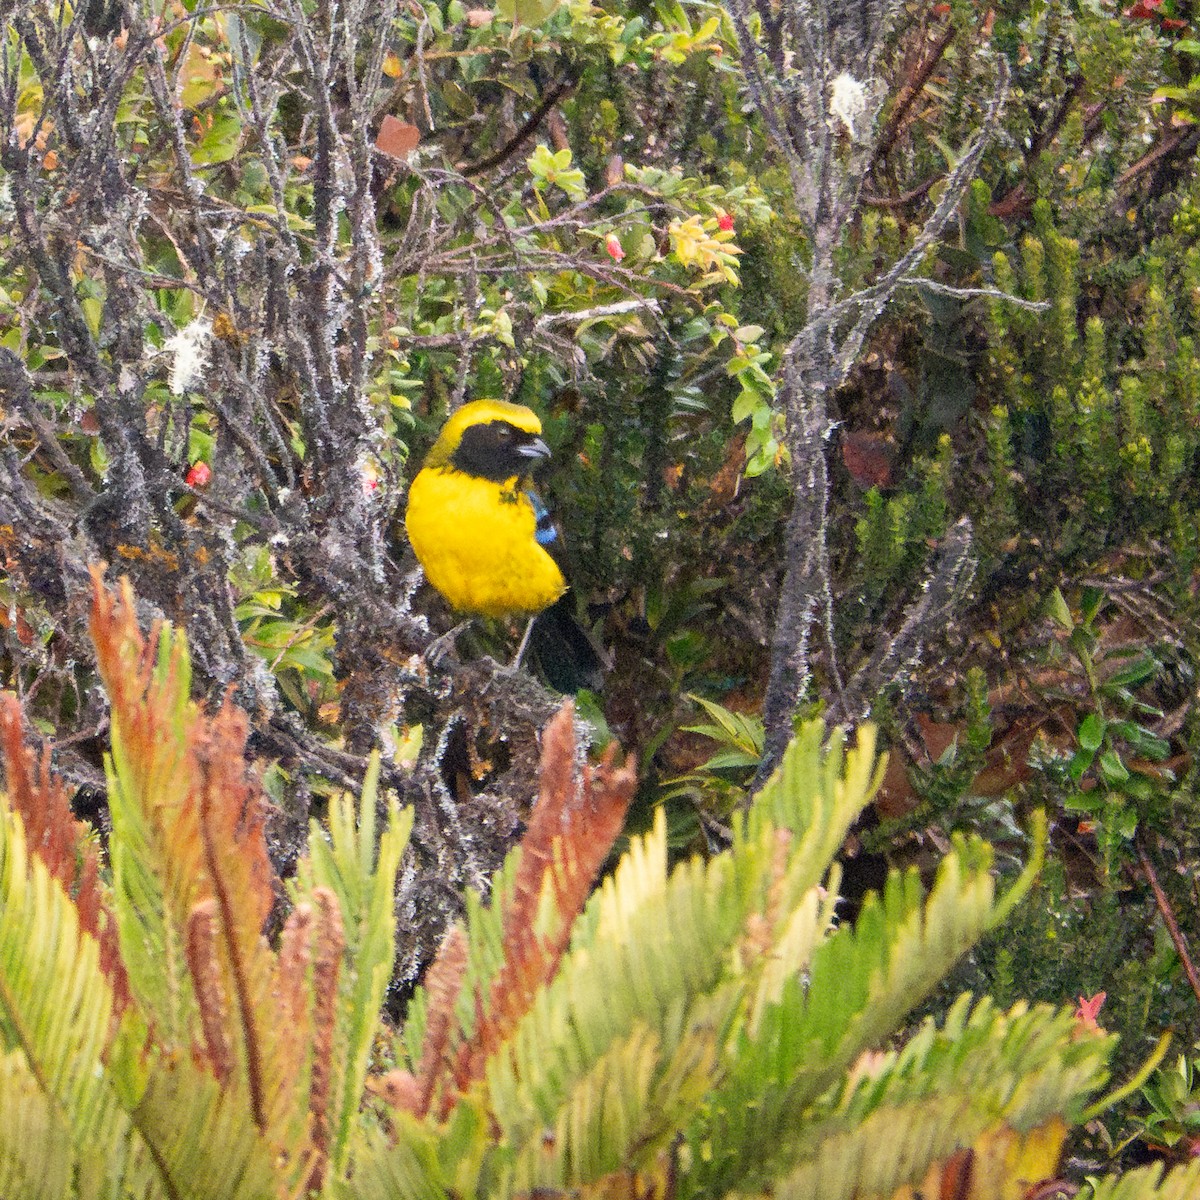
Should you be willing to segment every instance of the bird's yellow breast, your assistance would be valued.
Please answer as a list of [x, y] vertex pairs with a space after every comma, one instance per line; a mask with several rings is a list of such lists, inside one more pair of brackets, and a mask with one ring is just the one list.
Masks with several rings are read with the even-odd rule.
[[528, 497], [518, 488], [516, 478], [500, 483], [472, 476], [448, 467], [426, 467], [417, 474], [410, 487], [405, 523], [409, 539], [430, 583], [459, 611], [488, 616], [536, 613], [549, 606], [566, 590], [565, 578], [555, 561], [536, 540], [536, 513]]

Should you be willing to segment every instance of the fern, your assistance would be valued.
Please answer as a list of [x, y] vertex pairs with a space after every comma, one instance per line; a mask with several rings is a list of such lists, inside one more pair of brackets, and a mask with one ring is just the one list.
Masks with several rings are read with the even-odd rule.
[[378, 1028], [378, 1020], [391, 974], [395, 946], [393, 906], [394, 883], [412, 825], [412, 812], [389, 802], [387, 826], [376, 843], [376, 813], [379, 761], [373, 758], [365, 780], [357, 815], [349, 797], [335, 797], [330, 806], [328, 836], [315, 820], [310, 829], [307, 859], [301, 863], [292, 895], [297, 904], [318, 905], [317, 888], [325, 888], [336, 896], [341, 911], [345, 936], [345, 961], [339, 975], [337, 997], [340, 1013], [334, 1044], [330, 1047], [332, 1104], [331, 1159], [336, 1171], [345, 1169], [365, 1082], [369, 1056]]
[[1200, 1193], [1200, 1162], [1193, 1162], [1187, 1166], [1178, 1168], [1164, 1175], [1160, 1164], [1133, 1171], [1119, 1179], [1101, 1181], [1093, 1187], [1090, 1197], [1081, 1192], [1081, 1200], [1146, 1200], [1152, 1197], [1156, 1200], [1190, 1200]]
[[[100, 967], [98, 943], [80, 928], [77, 909], [39, 857], [28, 849], [21, 817], [6, 806], [0, 808], [0, 1005], [0, 1042], [4, 1094], [1, 1146], [8, 1141], [12, 1151], [0, 1154], [0, 1171], [23, 1177], [35, 1194], [65, 1169], [67, 1178], [79, 1173], [102, 1177], [110, 1168], [110, 1160], [124, 1161], [134, 1181], [144, 1176], [148, 1160], [102, 1062], [115, 1018], [113, 989]], [[30, 1195], [30, 1190], [4, 1187], [0, 1195]], [[20, 1122], [9, 1122], [12, 1113], [20, 1113]]]
[[[332, 844], [314, 829], [309, 866], [277, 951], [262, 935], [275, 896], [263, 832], [263, 801], [245, 774], [245, 717], [227, 705], [209, 719], [188, 699], [186, 646], [166, 628], [144, 639], [134, 620], [132, 595], [111, 595], [96, 578], [92, 622], [99, 663], [112, 699], [113, 888], [105, 893], [87, 864], [91, 845], [47, 773], [34, 781], [10, 704], [5, 707], [10, 790], [19, 806], [0, 804], [0, 1101], [6, 1117], [0, 1139], [0, 1195], [235, 1198], [298, 1195], [346, 1169], [359, 1116], [368, 1059], [391, 966], [394, 923], [390, 898], [408, 825], [393, 805], [377, 850], [373, 789], [369, 785], [356, 819], [349, 801], [335, 801]], [[38, 846], [28, 845], [22, 811], [38, 813]], [[118, 931], [113, 964], [103, 962], [110, 919]]]
[[[928, 1020], [898, 1050], [878, 1051], [953, 962], [1016, 903], [1036, 874], [1045, 829], [1035, 826], [1035, 855], [1016, 886], [997, 898], [986, 843], [957, 836], [927, 895], [916, 873], [894, 874], [849, 927], [836, 921], [836, 851], [880, 779], [870, 728], [849, 752], [816, 721], [802, 726], [774, 776], [734, 824], [729, 852], [670, 865], [664, 812], [593, 891], [634, 791], [634, 773], [612, 757], [580, 769], [569, 707], [545, 731], [540, 792], [524, 842], [497, 877], [490, 906], [473, 900], [429, 971], [398, 1043], [400, 1067], [369, 1076], [394, 946], [393, 887], [412, 818], [390, 803], [380, 829], [374, 766], [359, 801], [333, 800], [327, 832], [314, 823], [277, 947], [261, 932], [273, 898], [259, 796], [244, 772], [245, 721], [228, 705], [209, 718], [187, 698], [186, 646], [165, 629], [143, 638], [128, 593], [116, 600], [97, 580], [92, 625], [113, 706], [113, 886], [107, 890], [89, 863], [90, 840], [47, 771], [34, 772], [13, 703], [0, 706], [11, 796], [0, 805], [0, 1197], [236, 1200], [307, 1195], [497, 1200], [540, 1193], [706, 1196], [767, 1193], [796, 1200], [910, 1200], [915, 1193], [1011, 1200], [1054, 1172], [1068, 1126], [1089, 1118], [1114, 1040], [1081, 1028], [1069, 1011], [959, 999], [940, 1026]], [[1097, 1200], [1183, 1199], [1197, 1183], [1194, 1169], [1163, 1178], [1151, 1171], [1097, 1187]], [[37, 844], [26, 835], [26, 812], [37, 822]]]
[[78, 1156], [69, 1123], [56, 1109], [53, 1099], [42, 1089], [24, 1052], [19, 1050], [0, 1055], [0, 1094], [4, 1099], [4, 1119], [0, 1124], [0, 1195], [24, 1197], [28, 1200], [54, 1200], [67, 1195]]

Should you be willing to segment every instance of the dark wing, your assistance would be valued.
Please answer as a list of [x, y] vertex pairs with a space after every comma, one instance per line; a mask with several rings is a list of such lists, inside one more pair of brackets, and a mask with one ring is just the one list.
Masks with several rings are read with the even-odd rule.
[[576, 615], [576, 596], [570, 588], [557, 601], [534, 618], [529, 639], [529, 654], [547, 684], [560, 693], [572, 694], [582, 689], [597, 691], [601, 688], [606, 662]]

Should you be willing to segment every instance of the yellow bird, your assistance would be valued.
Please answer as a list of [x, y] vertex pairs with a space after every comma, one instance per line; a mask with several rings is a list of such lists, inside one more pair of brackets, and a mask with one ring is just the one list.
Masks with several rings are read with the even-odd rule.
[[410, 487], [405, 523], [409, 539], [430, 583], [460, 612], [484, 616], [533, 615], [548, 607], [566, 591], [565, 575], [551, 551], [557, 541], [556, 530], [531, 485], [531, 470], [549, 455], [538, 417], [527, 407], [496, 400], [479, 400], [461, 407], [447, 422]]
[[408, 537], [430, 583], [461, 613], [491, 617], [533, 616], [516, 658], [519, 663], [527, 641], [549, 685], [563, 692], [599, 686], [603, 659], [575, 619], [561, 558], [562, 547], [554, 524], [532, 485], [532, 471], [549, 456], [540, 421], [532, 409], [504, 401], [485, 399], [466, 404], [449, 418], [410, 487], [405, 522]]

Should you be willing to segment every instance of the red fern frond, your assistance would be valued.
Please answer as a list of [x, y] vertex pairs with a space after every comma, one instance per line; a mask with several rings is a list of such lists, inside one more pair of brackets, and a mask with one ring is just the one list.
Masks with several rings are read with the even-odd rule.
[[244, 750], [248, 726], [244, 715], [227, 702], [211, 721], [202, 723], [195, 733], [193, 749], [199, 779], [198, 812], [207, 887], [216, 901], [218, 934], [237, 1011], [253, 1116], [260, 1129], [266, 1129], [270, 1115], [269, 1093], [280, 1084], [268, 1043], [276, 1032], [270, 994], [276, 964], [262, 933], [273, 901], [272, 874], [264, 833], [264, 799], [247, 784]]
[[403, 1094], [414, 1099], [411, 1110], [419, 1117], [424, 1117], [430, 1109], [438, 1083], [443, 1080], [449, 1060], [451, 1036], [455, 1023], [455, 1008], [468, 962], [468, 944], [461, 927], [454, 925], [446, 936], [434, 961], [427, 971], [425, 985], [428, 998], [428, 1009], [415, 1092], [408, 1088]]
[[233, 1054], [226, 1034], [227, 1008], [221, 984], [216, 947], [216, 902], [208, 898], [193, 909], [188, 923], [185, 950], [199, 1008], [204, 1038], [206, 1060], [216, 1079], [223, 1085], [229, 1081], [233, 1071]]
[[308, 970], [312, 960], [310, 942], [314, 917], [311, 905], [301, 902], [288, 916], [280, 936], [275, 990], [276, 1006], [281, 1027], [290, 1033], [290, 1039], [297, 1048], [310, 1043], [310, 1027], [308, 1004]]
[[24, 725], [19, 700], [9, 692], [0, 694], [0, 747], [3, 753], [9, 802], [22, 818], [30, 850], [37, 855], [74, 901], [81, 927], [99, 943], [101, 967], [113, 988], [115, 1012], [120, 1013], [129, 1001], [128, 983], [117, 940], [116, 925], [99, 880], [99, 851], [85, 822], [75, 819], [65, 787], [52, 772], [48, 748], [36, 761], [33, 751], [24, 744]]
[[312, 893], [317, 906], [316, 945], [313, 963], [314, 1030], [312, 1066], [308, 1107], [312, 1118], [312, 1142], [314, 1149], [314, 1162], [308, 1184], [310, 1192], [320, 1191], [329, 1154], [329, 1105], [333, 1087], [332, 1069], [338, 996], [338, 981], [346, 942], [340, 907], [335, 894], [328, 887], [316, 887]]
[[[459, 1095], [482, 1076], [487, 1060], [528, 1012], [539, 990], [551, 981], [568, 946], [574, 924], [621, 829], [636, 786], [636, 772], [631, 762], [617, 769], [613, 744], [597, 767], [585, 764], [577, 783], [573, 704], [568, 699], [544, 731], [538, 800], [521, 843], [521, 858], [503, 916], [503, 963], [491, 987], [487, 1004], [476, 995], [477, 1022], [474, 1035], [457, 1046], [449, 1070]], [[456, 1096], [449, 1088], [443, 1093], [438, 1115], [447, 1116]], [[549, 915], [543, 902], [548, 891], [554, 902]]]
[[763, 912], [752, 912], [748, 914], [744, 931], [741, 952], [745, 962], [761, 960], [772, 952], [781, 921], [784, 916], [783, 897], [783, 887], [793, 840], [792, 832], [785, 827], [775, 831], [766, 904]]
[[121, 579], [118, 595], [105, 586], [101, 567], [92, 567], [93, 586], [90, 631], [96, 652], [97, 665], [111, 704], [112, 752], [130, 793], [134, 794], [160, 861], [164, 891], [175, 927], [182, 933], [194, 906], [209, 893], [202, 888], [203, 852], [199, 824], [199, 808], [192, 793], [197, 776], [193, 745], [202, 716], [189, 697], [189, 672], [185, 640], [174, 638], [166, 669], [156, 671], [162, 635], [161, 623], [156, 622], [147, 638], [138, 625], [133, 591], [127, 578]]
[[[512, 904], [504, 920], [504, 965], [493, 984], [491, 999], [477, 1039], [483, 1060], [506, 1038], [528, 1009], [536, 992], [553, 978], [570, 939], [572, 928], [621, 829], [637, 783], [633, 764], [615, 768], [616, 744], [610, 746], [599, 766], [584, 765], [578, 784], [575, 778], [576, 748], [572, 703], [567, 700], [544, 733], [538, 801], [521, 844], [522, 858]], [[535, 924], [545, 889], [553, 891], [555, 923], [542, 933]]]

